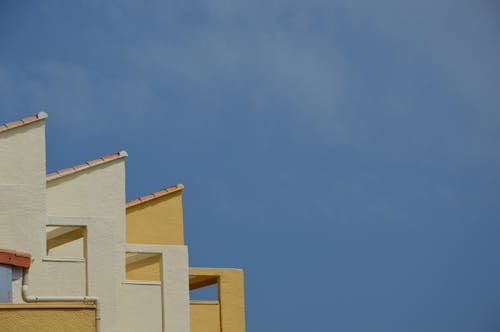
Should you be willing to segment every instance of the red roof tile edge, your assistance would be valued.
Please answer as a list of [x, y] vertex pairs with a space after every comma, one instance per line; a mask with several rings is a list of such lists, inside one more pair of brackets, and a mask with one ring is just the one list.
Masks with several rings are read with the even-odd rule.
[[106, 155], [101, 157], [93, 160], [90, 160], [84, 163], [67, 168], [58, 170], [54, 172], [50, 173], [46, 175], [46, 180], [49, 181], [53, 180], [72, 174], [76, 173], [81, 171], [95, 166], [104, 164], [117, 159], [123, 158], [128, 156], [127, 151], [121, 151]]
[[19, 267], [28, 268], [30, 268], [29, 267], [31, 263], [31, 254], [7, 249], [0, 249], [0, 264], [5, 264]]
[[44, 119], [48, 117], [47, 113], [43, 112], [42, 112], [37, 113], [37, 114], [22, 118], [22, 119], [15, 121], [0, 124], [0, 132], [7, 131], [7, 130], [15, 128], [31, 123]]
[[180, 191], [184, 189], [184, 185], [182, 184], [179, 184], [167, 187], [166, 187], [158, 191], [144, 195], [126, 202], [126, 208], [132, 207], [151, 200], [161, 197], [165, 195]]

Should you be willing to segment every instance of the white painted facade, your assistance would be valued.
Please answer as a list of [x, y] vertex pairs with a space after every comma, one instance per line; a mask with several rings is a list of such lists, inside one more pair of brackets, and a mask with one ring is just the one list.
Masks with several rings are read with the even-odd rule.
[[[30, 294], [38, 296], [94, 296], [99, 300], [100, 331], [166, 331], [189, 332], [188, 252], [186, 246], [125, 244], [125, 154], [115, 159], [80, 170], [46, 181], [45, 144], [45, 114], [41, 113], [38, 121], [0, 132], [0, 248], [4, 248], [31, 253], [33, 259], [29, 272]], [[134, 282], [125, 280], [125, 255], [127, 251], [134, 252], [158, 253], [162, 255], [161, 282]], [[63, 246], [47, 252], [47, 226], [49, 231], [63, 232], [83, 227], [85, 236], [73, 245]], [[13, 302], [22, 302], [21, 289], [22, 272], [16, 269], [13, 279]]]

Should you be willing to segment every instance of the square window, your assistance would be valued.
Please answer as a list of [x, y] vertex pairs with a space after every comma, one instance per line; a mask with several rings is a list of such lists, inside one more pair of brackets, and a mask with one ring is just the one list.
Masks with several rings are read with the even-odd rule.
[[196, 276], [190, 275], [189, 282], [190, 296], [190, 300], [195, 301], [218, 301], [219, 297], [219, 278], [216, 276], [210, 276], [198, 275]]
[[54, 258], [83, 259], [85, 259], [86, 245], [86, 226], [70, 226], [48, 225], [46, 227], [46, 256]]
[[125, 257], [126, 263], [126, 280], [145, 281], [161, 281], [162, 255], [158, 253], [147, 253], [127, 252]]

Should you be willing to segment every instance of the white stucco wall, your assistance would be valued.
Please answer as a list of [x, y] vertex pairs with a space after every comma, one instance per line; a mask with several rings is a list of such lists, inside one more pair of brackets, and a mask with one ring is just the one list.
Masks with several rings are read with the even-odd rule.
[[125, 332], [145, 331], [158, 332], [162, 331], [162, 287], [160, 283], [148, 282], [150, 283], [126, 282], [122, 284], [120, 295], [120, 304], [121, 302], [119, 325], [120, 331]]
[[86, 169], [76, 173], [52, 180], [47, 183], [47, 212], [49, 216], [82, 217], [112, 217], [116, 223], [120, 220], [120, 225], [116, 225], [124, 232], [124, 226], [121, 221], [125, 219], [125, 166], [124, 159], [120, 158], [115, 160]]
[[[86, 248], [87, 282], [88, 295], [99, 297], [101, 310], [101, 326], [104, 331], [118, 331], [119, 292], [124, 275], [125, 267], [124, 256], [125, 244], [125, 174], [124, 159], [122, 158], [47, 182], [47, 209], [49, 216], [49, 223], [55, 225], [62, 225], [85, 226], [87, 230]], [[47, 289], [47, 284], [42, 287]]]
[[23, 126], [0, 132], [0, 170], [0, 184], [21, 184], [38, 187], [40, 189], [45, 187], [45, 120], [40, 120]]
[[[164, 331], [189, 332], [190, 327], [189, 306], [189, 279], [188, 254], [187, 247], [183, 245], [151, 245], [127, 244], [126, 248], [127, 252], [158, 253], [162, 254], [162, 264], [161, 275], [162, 289]], [[124, 323], [124, 331], [136, 331], [126, 328], [126, 322], [130, 320], [133, 316], [132, 307], [126, 303], [134, 300], [133, 295], [125, 283], [122, 293], [123, 303], [125, 307], [121, 312], [120, 320]], [[159, 331], [150, 326], [146, 325], [143, 331]], [[138, 303], [135, 305], [147, 305], [142, 303]]]
[[[0, 133], [0, 247], [31, 253], [33, 258], [30, 273], [29, 291], [32, 296], [53, 296], [86, 295], [99, 297], [101, 331], [160, 331], [164, 326], [164, 331], [189, 332], [188, 254], [186, 246], [140, 245], [125, 245], [125, 169], [123, 157], [87, 169], [46, 182], [45, 155], [45, 132], [44, 119], [18, 127]], [[86, 228], [86, 242], [83, 247], [84, 258], [48, 257], [46, 253], [46, 225], [81, 226]], [[162, 253], [162, 281], [161, 285], [132, 284], [125, 281], [125, 253], [127, 251]], [[21, 269], [14, 269], [13, 296], [14, 302], [21, 302]], [[59, 248], [56, 252], [62, 255], [74, 249], [81, 250], [77, 247]]]
[[[45, 166], [45, 120], [40, 120], [29, 124], [0, 132], [0, 247], [30, 253], [34, 261], [33, 265], [41, 263], [42, 255], [42, 249], [44, 245], [44, 227], [46, 223]], [[13, 275], [13, 302], [22, 302], [21, 295], [21, 287], [22, 269], [15, 268]]]
[[46, 219], [45, 204], [45, 128], [44, 119], [20, 127], [14, 128], [0, 133], [0, 246], [6, 248], [33, 253], [38, 252], [43, 244], [43, 239], [40, 235], [44, 232], [43, 227]]

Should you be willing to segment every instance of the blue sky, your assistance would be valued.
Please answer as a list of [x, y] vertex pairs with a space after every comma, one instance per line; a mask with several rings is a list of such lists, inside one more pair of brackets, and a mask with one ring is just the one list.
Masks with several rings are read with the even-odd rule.
[[127, 198], [132, 198], [181, 181], [186, 186], [184, 197], [186, 239], [189, 245], [191, 266], [242, 266], [246, 272], [247, 331], [455, 331], [498, 331], [500, 327], [500, 89], [500, 7], [496, 1], [397, 1], [393, 0], [287, 1], [238, 1], [1, 1], [0, 6], [0, 123], [42, 111], [47, 111], [48, 172], [119, 150], [127, 149]]

